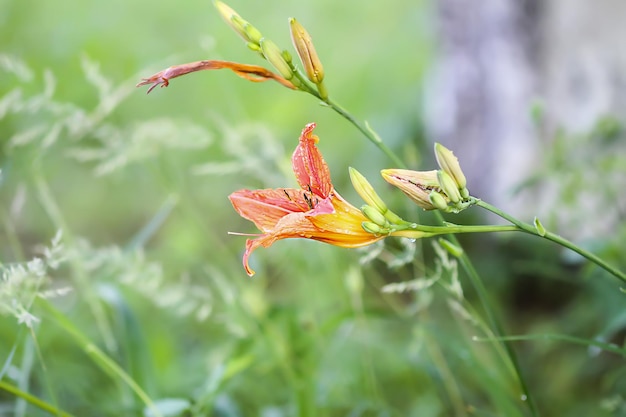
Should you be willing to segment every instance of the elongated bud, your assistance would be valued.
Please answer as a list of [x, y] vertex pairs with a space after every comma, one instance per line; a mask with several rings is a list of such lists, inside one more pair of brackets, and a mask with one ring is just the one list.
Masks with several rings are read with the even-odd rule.
[[297, 52], [309, 80], [316, 84], [322, 83], [324, 76], [324, 70], [318, 55], [314, 47], [311, 37], [304, 27], [294, 18], [290, 18], [289, 20], [291, 36], [293, 44]]
[[379, 213], [385, 214], [388, 209], [385, 203], [379, 196], [371, 185], [363, 175], [355, 169], [349, 166], [349, 173], [352, 184], [356, 191], [367, 204], [375, 208]]
[[431, 192], [428, 197], [431, 204], [437, 209], [446, 212], [448, 211], [448, 202], [444, 196], [440, 193], [437, 191], [431, 191]]
[[256, 45], [259, 45], [262, 35], [258, 30], [226, 4], [218, 0], [214, 0], [214, 5], [226, 23], [242, 37], [246, 41]]
[[447, 172], [443, 170], [438, 170], [437, 175], [438, 181], [442, 191], [444, 192], [451, 202], [455, 203], [459, 203], [461, 200], [461, 196], [457, 184], [451, 176]]
[[435, 143], [434, 149], [437, 161], [442, 170], [446, 172], [455, 182], [459, 190], [466, 188], [467, 184], [466, 178], [463, 173], [457, 158], [454, 156], [453, 152], [448, 149], [439, 143]]
[[386, 169], [381, 171], [381, 174], [387, 182], [397, 187], [419, 206], [425, 210], [432, 210], [436, 209], [429, 199], [429, 194], [434, 190], [439, 188], [439, 183], [437, 179], [437, 171], [415, 171], [403, 169]]
[[372, 234], [377, 235], [383, 234], [387, 232], [385, 229], [375, 223], [368, 221], [366, 221], [361, 223], [362, 228], [367, 232]]
[[285, 59], [281, 50], [275, 43], [270, 40], [266, 39], [262, 39], [260, 42], [262, 52], [265, 57], [272, 65], [285, 79], [289, 80], [293, 78], [293, 73], [291, 68]]
[[383, 214], [374, 207], [367, 205], [362, 206], [361, 211], [366, 217], [374, 223], [382, 227], [390, 227], [389, 223]]

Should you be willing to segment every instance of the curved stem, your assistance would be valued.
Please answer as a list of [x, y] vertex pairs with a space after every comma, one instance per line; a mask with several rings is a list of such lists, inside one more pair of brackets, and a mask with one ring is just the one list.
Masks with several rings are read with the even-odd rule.
[[334, 110], [351, 123], [360, 131], [364, 134], [366, 138], [381, 150], [385, 155], [391, 159], [393, 163], [399, 166], [404, 166], [404, 164], [401, 160], [381, 139], [367, 124], [362, 124], [358, 121], [340, 105], [329, 98], [323, 101], [330, 106]]
[[544, 233], [540, 233], [535, 226], [521, 221], [506, 213], [494, 206], [481, 200], [477, 200], [476, 205], [477, 205], [497, 215], [515, 225], [522, 231], [552, 241], [577, 253], [594, 263], [624, 282], [626, 282], [626, 274], [608, 263], [596, 255], [584, 249], [556, 234], [548, 231]]

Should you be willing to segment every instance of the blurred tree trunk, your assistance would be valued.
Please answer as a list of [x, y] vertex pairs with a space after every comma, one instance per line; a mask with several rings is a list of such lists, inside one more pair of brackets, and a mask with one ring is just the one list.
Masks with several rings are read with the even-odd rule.
[[[439, 58], [426, 96], [427, 125], [431, 137], [454, 150], [459, 157], [468, 178], [471, 193], [521, 217], [554, 213], [555, 223], [550, 225], [567, 231], [571, 237], [589, 237], [611, 232], [620, 221], [626, 206], [626, 200], [619, 191], [626, 185], [626, 179], [617, 170], [603, 171], [600, 167], [623, 154], [625, 141], [603, 142], [593, 133], [607, 115], [623, 127], [626, 89], [626, 49], [623, 45], [626, 29], [623, 18], [626, 14], [626, 2], [622, 0], [487, 0], [438, 0], [437, 5], [440, 37]], [[565, 161], [549, 178], [544, 178], [546, 165], [544, 155], [556, 149], [550, 145], [559, 131], [566, 132], [561, 137], [566, 144], [557, 156]], [[513, 197], [512, 192], [521, 182], [539, 172], [543, 176], [538, 186]], [[544, 110], [540, 129], [533, 125], [531, 114], [534, 100], [540, 100]], [[569, 203], [564, 205], [564, 189], [571, 189]], [[596, 212], [604, 212], [604, 216], [589, 216]]]
[[454, 150], [466, 172], [472, 195], [491, 201], [505, 209], [511, 206], [510, 189], [528, 174], [533, 164], [533, 156], [536, 149], [536, 136], [533, 132], [530, 111], [537, 87], [538, 37], [541, 0], [441, 0], [437, 2], [440, 27], [440, 56], [427, 99], [427, 124], [433, 138]]

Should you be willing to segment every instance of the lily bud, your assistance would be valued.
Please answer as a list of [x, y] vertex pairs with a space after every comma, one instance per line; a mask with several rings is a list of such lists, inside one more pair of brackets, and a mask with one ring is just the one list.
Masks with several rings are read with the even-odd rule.
[[374, 223], [382, 227], [389, 227], [389, 223], [384, 215], [375, 208], [369, 205], [365, 205], [361, 207], [361, 212], [370, 220]]
[[281, 50], [275, 43], [270, 40], [262, 39], [260, 42], [261, 49], [264, 56], [272, 65], [285, 79], [290, 80], [293, 78], [293, 73], [291, 68], [285, 59]]
[[263, 36], [260, 31], [249, 23], [244, 24], [244, 30], [246, 34], [248, 40], [252, 43], [259, 44], [263, 37]]
[[259, 44], [259, 42], [262, 37], [259, 31], [227, 5], [219, 0], [215, 0], [214, 5], [227, 24], [234, 30], [245, 40], [255, 44]]
[[379, 213], [385, 214], [388, 210], [387, 206], [364, 176], [354, 168], [349, 167], [349, 173], [352, 184], [356, 191], [367, 204], [375, 208]]
[[449, 207], [448, 206], [448, 202], [444, 196], [440, 193], [436, 191], [432, 191], [428, 196], [429, 200], [434, 207], [442, 211], [447, 212]]
[[297, 52], [309, 80], [316, 84], [322, 83], [324, 76], [324, 69], [314, 47], [311, 37], [304, 27], [294, 18], [289, 18], [291, 36], [293, 44]]
[[376, 235], [380, 235], [386, 233], [386, 230], [384, 229], [380, 226], [375, 223], [368, 221], [366, 221], [361, 223], [361, 227], [367, 232]]
[[457, 184], [451, 176], [447, 172], [443, 170], [438, 170], [437, 175], [438, 181], [442, 191], [445, 193], [449, 200], [456, 204], [461, 201], [461, 196]]
[[437, 171], [415, 171], [403, 169], [386, 169], [381, 171], [381, 174], [387, 182], [397, 187], [419, 206], [425, 210], [433, 210], [437, 208], [433, 205], [429, 199], [429, 194], [434, 190], [439, 188], [439, 183], [437, 177]]
[[467, 184], [466, 178], [463, 173], [457, 158], [454, 156], [453, 152], [448, 149], [439, 143], [435, 143], [434, 149], [437, 161], [442, 170], [446, 172], [456, 183], [458, 189], [461, 190], [466, 188]]

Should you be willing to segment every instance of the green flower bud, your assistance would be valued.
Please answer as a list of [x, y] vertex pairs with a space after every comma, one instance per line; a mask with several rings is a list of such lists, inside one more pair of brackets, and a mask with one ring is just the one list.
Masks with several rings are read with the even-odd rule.
[[462, 189], [466, 188], [467, 182], [463, 172], [462, 171], [458, 160], [451, 151], [439, 143], [435, 143], [434, 149], [437, 161], [441, 169], [447, 173], [455, 182], [458, 189]]
[[256, 43], [250, 42], [248, 42], [247, 45], [248, 48], [253, 51], [256, 52], [261, 53], [259, 54], [263, 55], [260, 45]]
[[293, 78], [293, 73], [291, 68], [283, 56], [282, 52], [276, 44], [270, 40], [262, 39], [260, 42], [261, 49], [264, 56], [272, 65], [285, 79], [289, 80]]
[[389, 227], [389, 224], [385, 216], [375, 208], [369, 205], [365, 205], [361, 207], [361, 212], [370, 220], [374, 223], [382, 227]]
[[250, 41], [246, 32], [245, 25], [249, 23], [239, 16], [234, 10], [224, 3], [218, 0], [214, 1], [214, 5], [226, 23], [242, 37], [245, 41]]
[[367, 204], [375, 208], [379, 213], [385, 214], [388, 210], [387, 206], [364, 176], [354, 168], [349, 167], [349, 173], [352, 184], [356, 191]]
[[380, 226], [375, 223], [366, 221], [361, 223], [362, 228], [367, 232], [376, 235], [384, 234], [385, 230]]
[[282, 56], [287, 63], [292, 63], [292, 55], [287, 50], [283, 50], [282, 52]]
[[448, 206], [448, 202], [444, 196], [440, 193], [436, 191], [432, 191], [428, 196], [430, 204], [435, 208], [445, 212], [447, 212], [449, 207]]
[[244, 24], [244, 30], [248, 40], [253, 43], [259, 44], [263, 37], [263, 36], [260, 31], [249, 23]]
[[452, 177], [446, 172], [442, 170], [438, 170], [437, 175], [438, 181], [442, 191], [444, 192], [451, 202], [455, 204], [461, 202], [461, 196], [458, 188], [456, 183]]

